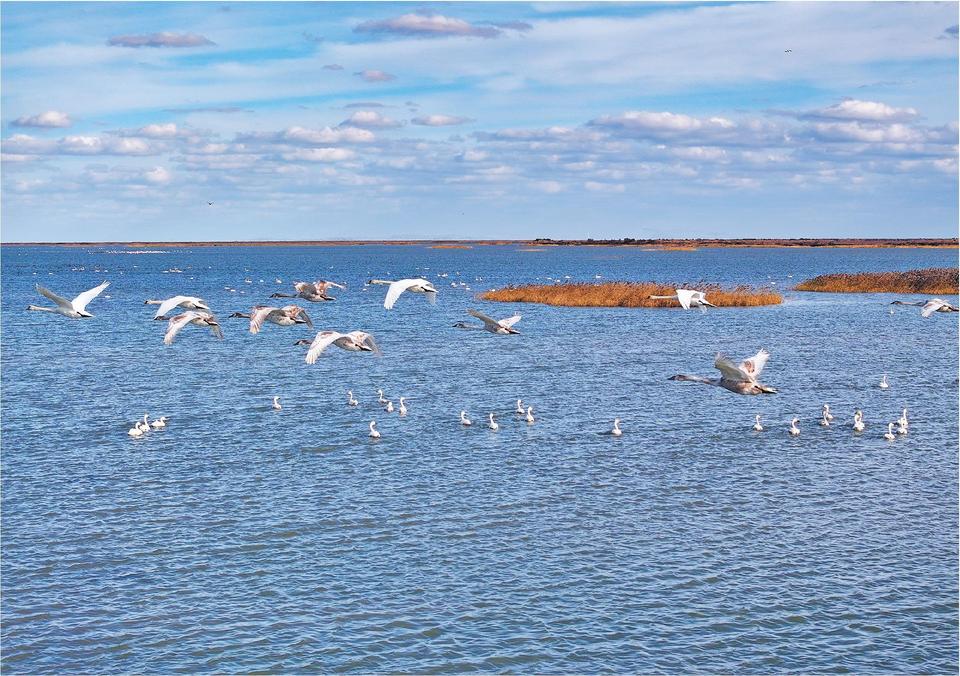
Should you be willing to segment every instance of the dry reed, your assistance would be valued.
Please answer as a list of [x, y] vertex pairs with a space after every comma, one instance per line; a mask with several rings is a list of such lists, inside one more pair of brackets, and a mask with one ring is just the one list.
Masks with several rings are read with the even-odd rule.
[[[676, 293], [676, 289], [685, 287], [649, 282], [607, 282], [603, 283], [584, 283], [510, 286], [485, 292], [480, 297], [485, 300], [504, 302], [528, 302], [570, 307], [626, 307], [671, 308], [680, 307], [676, 299], [650, 299], [650, 295], [671, 295]], [[708, 301], [720, 307], [737, 307], [770, 305], [782, 303], [782, 296], [777, 292], [740, 285], [731, 289], [724, 289], [718, 285], [697, 284], [692, 287], [705, 292]]]
[[901, 272], [892, 272], [822, 275], [805, 281], [796, 286], [796, 290], [801, 291], [844, 293], [915, 293], [957, 295], [960, 290], [958, 286], [958, 268], [928, 268]]

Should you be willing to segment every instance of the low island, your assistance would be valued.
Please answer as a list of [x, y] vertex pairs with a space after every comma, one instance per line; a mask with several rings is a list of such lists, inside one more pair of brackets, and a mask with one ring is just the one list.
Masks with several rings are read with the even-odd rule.
[[668, 284], [649, 282], [605, 282], [601, 283], [576, 283], [521, 285], [489, 290], [479, 296], [484, 300], [503, 302], [523, 302], [570, 307], [680, 308], [677, 298], [651, 298], [651, 296], [675, 296], [677, 288], [690, 288], [705, 292], [708, 301], [719, 307], [748, 307], [780, 304], [784, 300], [780, 293], [766, 289], [759, 289], [744, 285], [728, 288], [713, 284]]

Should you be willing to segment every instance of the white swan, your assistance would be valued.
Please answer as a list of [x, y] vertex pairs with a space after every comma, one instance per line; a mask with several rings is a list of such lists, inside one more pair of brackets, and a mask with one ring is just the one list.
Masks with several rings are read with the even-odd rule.
[[229, 318], [250, 318], [250, 334], [258, 334], [266, 321], [280, 326], [293, 326], [299, 324], [305, 324], [313, 329], [313, 323], [303, 308], [295, 305], [290, 305], [280, 308], [259, 305], [253, 307], [250, 313], [242, 313], [236, 312], [230, 315]]
[[853, 431], [858, 432], [862, 432], [865, 427], [862, 417], [862, 411], [857, 410], [854, 415]]
[[58, 313], [69, 318], [88, 318], [94, 316], [86, 310], [86, 306], [104, 290], [110, 283], [105, 281], [98, 286], [77, 295], [71, 302], [36, 283], [35, 287], [38, 292], [56, 304], [55, 308], [31, 305], [27, 306], [26, 310]]
[[610, 433], [614, 436], [618, 436], [618, 437], [622, 435], [622, 431], [619, 426], [620, 420], [619, 418], [615, 418], [613, 424], [613, 428]]
[[466, 412], [462, 410], [460, 413], [460, 421], [463, 426], [471, 426], [472, 422], [466, 417]]
[[282, 407], [280, 403], [279, 402], [279, 396], [274, 396], [273, 399], [272, 407], [273, 409], [278, 411], [282, 409]]
[[[305, 363], [313, 365], [319, 357], [331, 344], [347, 351], [356, 351], [373, 352], [377, 354], [382, 354], [372, 335], [361, 331], [354, 331], [346, 334], [333, 331], [321, 331], [315, 337], [312, 342], [305, 339], [297, 340], [294, 345], [310, 344], [305, 359]], [[385, 400], [380, 402], [385, 403]]]
[[[329, 301], [335, 300], [335, 298], [328, 295], [327, 292], [330, 287], [345, 289], [345, 286], [329, 281], [323, 280], [319, 280], [315, 282], [294, 282], [293, 284], [296, 294], [284, 294], [279, 292], [271, 294], [270, 298], [301, 298], [310, 302]], [[280, 283], [278, 279], [276, 283]]]
[[436, 300], [437, 291], [433, 285], [427, 280], [422, 278], [416, 278], [412, 279], [404, 279], [395, 281], [371, 279], [368, 283], [370, 284], [389, 285], [383, 306], [387, 309], [392, 309], [397, 300], [404, 291], [425, 294], [430, 304], [435, 304]]
[[377, 389], [378, 395], [378, 403], [383, 404], [387, 403], [388, 400], [384, 397], [384, 393], [382, 389]]
[[488, 426], [491, 430], [495, 431], [499, 429], [499, 425], [494, 419], [494, 413], [490, 412], [489, 415], [489, 422]]
[[959, 312], [960, 308], [954, 306], [939, 298], [935, 298], [925, 301], [894, 301], [890, 304], [922, 306], [921, 315], [924, 318], [928, 318], [936, 312]]
[[151, 425], [153, 429], [160, 429], [166, 427], [166, 423], [167, 417], [162, 415], [159, 419], [152, 421]]
[[385, 410], [389, 413], [394, 411], [394, 406], [392, 402], [393, 401], [388, 401]]
[[517, 399], [516, 409], [516, 413], [522, 415], [523, 415], [525, 411], [522, 404], [522, 400], [521, 399]]
[[760, 420], [760, 416], [758, 413], [755, 417], [755, 423], [752, 429], [755, 431], [763, 431], [764, 428], [761, 424]]
[[202, 298], [179, 295], [163, 300], [145, 300], [143, 304], [150, 305], [160, 305], [154, 317], [155, 320], [162, 320], [166, 319], [166, 314], [176, 307], [182, 307], [188, 310], [201, 310], [211, 312], [210, 308]]
[[371, 421], [369, 424], [369, 437], [378, 439], [381, 438], [381, 433], [375, 429], [376, 425], [376, 421]]
[[721, 373], [721, 378], [716, 379], [680, 374], [672, 376], [668, 380], [689, 381], [718, 386], [743, 395], [755, 395], [763, 393], [777, 393], [776, 389], [759, 383], [757, 379], [762, 371], [770, 355], [762, 348], [758, 353], [737, 365], [721, 354], [717, 354], [715, 360], [715, 366]]
[[359, 402], [355, 399], [352, 391], [349, 390], [347, 391], [348, 395], [348, 402], [347, 402], [349, 406], [357, 406]]
[[189, 311], [175, 316], [169, 319], [167, 331], [165, 333], [163, 341], [167, 345], [172, 344], [176, 336], [186, 325], [191, 324], [210, 328], [213, 335], [219, 339], [223, 339], [223, 334], [220, 326], [215, 317], [210, 313], [202, 311]]
[[878, 386], [882, 389], [887, 389], [889, 386], [886, 374], [883, 374], [881, 381]]
[[525, 418], [527, 423], [531, 424], [535, 422], [534, 416], [532, 414], [533, 410], [531, 406], [528, 406], [526, 412]]
[[791, 425], [789, 429], [789, 434], [792, 436], [798, 436], [800, 433], [800, 431], [796, 424], [799, 420], [798, 418], [794, 417], [791, 422]]
[[907, 418], [907, 410], [908, 409], [904, 408], [900, 417], [897, 421], [898, 425], [906, 429], [909, 425]]
[[892, 441], [896, 439], [896, 435], [893, 433], [893, 429], [894, 423], [888, 423], [888, 431], [884, 434], [884, 438], [889, 441]]
[[822, 410], [822, 417], [829, 421], [833, 421], [834, 417], [830, 412], [829, 404], [824, 403]]
[[467, 329], [482, 329], [492, 333], [501, 335], [516, 334], [520, 332], [511, 327], [522, 319], [520, 314], [501, 320], [495, 320], [476, 310], [469, 309], [467, 313], [483, 322], [483, 326], [478, 326], [462, 322], [455, 323], [453, 327]]
[[407, 413], [407, 409], [404, 403], [404, 397], [399, 397], [399, 405], [398, 412], [400, 416], [405, 416]]
[[828, 427], [830, 426], [830, 422], [828, 418], [824, 415], [823, 414], [819, 422], [820, 426], [824, 427]]
[[662, 296], [652, 295], [648, 297], [651, 299], [677, 299], [683, 309], [690, 309], [692, 305], [698, 306], [703, 313], [706, 307], [718, 307], [706, 300], [704, 292], [695, 290], [683, 289], [676, 289], [676, 294], [667, 296]]
[[140, 422], [138, 420], [134, 426], [128, 430], [128, 435], [135, 438], [141, 437], [144, 434], [140, 426]]

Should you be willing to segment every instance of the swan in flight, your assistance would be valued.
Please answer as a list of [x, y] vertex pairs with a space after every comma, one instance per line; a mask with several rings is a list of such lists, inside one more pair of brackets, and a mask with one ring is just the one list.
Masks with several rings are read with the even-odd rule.
[[935, 298], [925, 301], [894, 301], [890, 304], [922, 306], [921, 317], [928, 318], [936, 312], [959, 312], [960, 308], [954, 306], [939, 298]]
[[319, 280], [315, 282], [294, 282], [293, 284], [296, 294], [283, 294], [278, 292], [271, 294], [270, 298], [301, 298], [310, 302], [331, 301], [336, 299], [327, 294], [328, 289], [333, 287], [345, 290], [346, 286], [329, 281], [323, 280]]
[[528, 406], [526, 412], [525, 418], [527, 423], [531, 424], [535, 422], [534, 416], [532, 414], [533, 410], [531, 406]]
[[[346, 334], [333, 331], [320, 331], [311, 342], [306, 339], [297, 340], [294, 345], [301, 345], [310, 344], [304, 361], [311, 365], [315, 363], [319, 357], [331, 344], [348, 351], [356, 351], [373, 352], [377, 354], [382, 354], [372, 335], [361, 331], [354, 331]], [[381, 390], [380, 392], [380, 403], [386, 403]]]
[[798, 436], [800, 433], [800, 431], [796, 424], [799, 420], [798, 418], [794, 417], [791, 422], [791, 425], [789, 429], [789, 434], [792, 436]]
[[348, 395], [348, 402], [347, 402], [349, 406], [356, 406], [360, 403], [355, 399], [352, 391], [349, 390], [347, 391]]
[[893, 429], [894, 423], [888, 423], [888, 431], [884, 434], [884, 438], [889, 441], [892, 441], [896, 439], [896, 435], [893, 433]]
[[865, 426], [863, 422], [863, 416], [861, 410], [857, 410], [854, 415], [854, 421], [852, 429], [856, 432], [862, 432]]
[[777, 393], [776, 389], [762, 384], [757, 381], [769, 357], [769, 353], [762, 349], [757, 354], [736, 365], [726, 357], [718, 353], [715, 360], [715, 366], [721, 373], [721, 377], [716, 379], [680, 374], [672, 376], [668, 380], [689, 381], [722, 387], [738, 394], [747, 395], [754, 395], [764, 393]]
[[199, 326], [209, 327], [213, 335], [221, 340], [224, 337], [220, 326], [213, 314], [202, 311], [188, 311], [168, 319], [168, 327], [163, 342], [168, 345], [172, 343], [177, 334], [188, 324], [193, 324]]
[[622, 435], [622, 431], [619, 426], [620, 419], [616, 417], [613, 423], [613, 428], [610, 433], [614, 436], [618, 436], [618, 437]]
[[472, 422], [466, 416], [466, 411], [461, 410], [460, 415], [460, 421], [463, 426], [471, 426]]
[[202, 298], [178, 295], [164, 300], [145, 300], [143, 304], [150, 305], [160, 305], [154, 317], [155, 320], [162, 320], [167, 319], [165, 315], [176, 307], [182, 307], [188, 310], [200, 310], [209, 312], [212, 311]]
[[495, 320], [476, 310], [470, 309], [467, 312], [472, 316], [479, 319], [483, 322], [482, 326], [471, 324], [464, 322], [457, 322], [453, 327], [465, 329], [482, 329], [492, 333], [502, 335], [515, 334], [519, 334], [520, 332], [512, 328], [521, 318], [520, 314], [501, 320]]
[[388, 285], [389, 287], [384, 302], [384, 306], [387, 310], [392, 309], [397, 300], [404, 291], [425, 294], [430, 304], [435, 304], [436, 300], [437, 290], [428, 280], [421, 278], [405, 279], [396, 281], [372, 279], [367, 283], [371, 284]]
[[377, 439], [381, 438], [381, 433], [375, 429], [376, 425], [376, 421], [371, 421], [369, 424], [369, 437]]
[[282, 407], [279, 401], [280, 397], [278, 396], [273, 396], [272, 408], [277, 411], [282, 410]]
[[496, 431], [499, 429], [499, 425], [494, 419], [494, 413], [490, 412], [489, 415], [489, 422], [488, 426], [491, 430]]
[[878, 386], [882, 389], [888, 389], [889, 385], [887, 381], [887, 377], [886, 374], [883, 374], [882, 378]]
[[405, 416], [407, 413], [407, 409], [404, 403], [404, 397], [400, 397], [399, 401], [399, 405], [398, 412], [400, 416]]
[[760, 422], [760, 416], [758, 413], [755, 417], [755, 423], [752, 429], [758, 432], [763, 431], [763, 427]]
[[160, 418], [150, 423], [153, 429], [160, 429], [166, 427], [166, 423], [167, 417], [162, 415]]
[[707, 306], [716, 308], [717, 306], [707, 301], [704, 292], [695, 290], [683, 289], [676, 289], [676, 294], [667, 296], [662, 296], [652, 295], [648, 297], [651, 299], [677, 299], [683, 309], [690, 309], [692, 305], [696, 305], [704, 313]]
[[63, 298], [36, 283], [35, 287], [38, 292], [56, 304], [55, 308], [31, 305], [27, 305], [27, 310], [36, 311], [52, 312], [71, 318], [88, 318], [94, 316], [86, 310], [86, 306], [110, 285], [106, 281], [98, 286], [79, 294], [71, 301]]
[[304, 309], [295, 305], [290, 305], [280, 308], [265, 306], [254, 306], [249, 314], [236, 312], [230, 315], [229, 318], [245, 318], [250, 319], [250, 333], [255, 334], [259, 333], [265, 322], [273, 323], [279, 326], [291, 326], [299, 324], [305, 324], [313, 328], [312, 322]]

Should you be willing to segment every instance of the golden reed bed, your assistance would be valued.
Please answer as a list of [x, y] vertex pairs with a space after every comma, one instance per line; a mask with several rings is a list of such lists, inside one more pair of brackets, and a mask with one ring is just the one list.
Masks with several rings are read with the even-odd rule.
[[705, 292], [708, 301], [720, 307], [739, 307], [773, 305], [782, 303], [783, 297], [777, 292], [744, 286], [724, 289], [718, 285], [693, 284], [692, 286], [659, 284], [650, 282], [607, 282], [603, 283], [584, 283], [510, 286], [483, 292], [480, 297], [485, 300], [504, 302], [528, 302], [570, 307], [620, 307], [679, 308], [677, 299], [649, 299], [650, 295], [670, 295], [676, 293], [676, 288], [693, 288]]
[[822, 275], [803, 282], [796, 286], [796, 290], [801, 291], [844, 293], [919, 293], [939, 295], [955, 295], [960, 293], [958, 286], [958, 268], [929, 268], [900, 272], [893, 272]]

